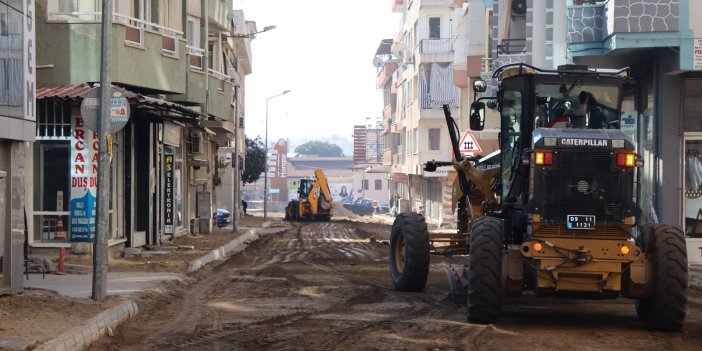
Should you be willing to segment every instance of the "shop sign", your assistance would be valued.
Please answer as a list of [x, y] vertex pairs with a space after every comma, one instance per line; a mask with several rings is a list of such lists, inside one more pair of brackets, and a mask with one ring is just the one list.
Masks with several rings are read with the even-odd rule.
[[94, 242], [96, 229], [96, 201], [98, 166], [98, 152], [99, 138], [97, 133], [87, 128], [81, 116], [71, 116], [72, 129], [71, 140], [71, 151], [70, 176], [71, 180], [70, 195], [70, 242]]
[[174, 149], [172, 146], [164, 145], [165, 163], [164, 168], [165, 172], [164, 176], [165, 186], [164, 192], [165, 196], [164, 202], [165, 208], [165, 214], [164, 218], [165, 226], [164, 230], [166, 234], [174, 234], [174, 188], [173, 184], [174, 170]]
[[[112, 86], [111, 93], [111, 105], [110, 114], [111, 122], [110, 133], [116, 133], [122, 129], [128, 122], [130, 113], [130, 108], [127, 98]], [[99, 130], [99, 111], [101, 95], [99, 87], [94, 87], [86, 95], [81, 104], [81, 114], [87, 127], [93, 130]]]
[[[24, 73], [24, 94], [25, 114], [24, 118], [32, 121], [36, 120], [36, 72], [35, 67], [36, 63], [35, 22], [33, 14], [35, 13], [35, 4], [31, 1], [24, 1], [23, 8], [23, 12], [24, 32], [23, 41], [25, 69]], [[2, 34], [7, 36], [7, 33]], [[4, 2], [3, 5], [8, 2]]]
[[693, 51], [694, 52], [693, 59], [693, 70], [702, 70], [702, 39], [693, 39], [694, 44]]
[[393, 179], [395, 183], [408, 183], [408, 176], [405, 174], [398, 173], [393, 175]]
[[171, 123], [164, 123], [163, 126], [164, 136], [163, 141], [165, 144], [172, 145], [178, 147], [180, 146], [180, 141], [182, 133], [182, 127]]

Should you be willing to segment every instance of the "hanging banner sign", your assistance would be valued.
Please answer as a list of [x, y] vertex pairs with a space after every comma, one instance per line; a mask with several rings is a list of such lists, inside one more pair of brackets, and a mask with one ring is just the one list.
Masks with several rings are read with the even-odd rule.
[[164, 177], [164, 187], [165, 185], [164, 194], [165, 195], [164, 202], [165, 210], [164, 217], [164, 222], [165, 226], [164, 230], [166, 234], [174, 234], [174, 188], [173, 184], [174, 168], [174, 149], [172, 146], [164, 145], [165, 163], [164, 168], [165, 172]]
[[70, 242], [94, 242], [96, 230], [96, 202], [98, 167], [98, 150], [99, 138], [97, 133], [88, 129], [81, 116], [71, 116], [72, 131], [71, 138], [71, 152], [70, 175], [71, 182], [70, 193]]

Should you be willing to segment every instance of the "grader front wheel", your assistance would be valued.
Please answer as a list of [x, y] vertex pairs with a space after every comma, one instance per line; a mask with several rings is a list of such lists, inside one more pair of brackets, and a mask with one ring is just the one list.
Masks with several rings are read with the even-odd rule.
[[492, 323], [498, 319], [500, 312], [500, 283], [502, 248], [501, 220], [497, 218], [485, 216], [477, 219], [474, 223], [470, 238], [470, 250], [468, 270], [467, 318], [470, 323]]
[[422, 215], [414, 213], [402, 213], [397, 216], [393, 224], [390, 241], [390, 265], [393, 284], [396, 290], [405, 291], [421, 291], [425, 287], [428, 275], [429, 267], [429, 236], [424, 217]]
[[664, 331], [681, 331], [686, 314], [687, 298], [686, 292], [688, 281], [686, 246], [683, 232], [680, 228], [661, 224], [650, 224], [642, 227], [644, 247], [647, 254], [653, 258], [654, 272], [654, 283], [652, 295], [647, 298], [638, 300], [636, 304], [637, 316], [646, 322], [649, 328]]

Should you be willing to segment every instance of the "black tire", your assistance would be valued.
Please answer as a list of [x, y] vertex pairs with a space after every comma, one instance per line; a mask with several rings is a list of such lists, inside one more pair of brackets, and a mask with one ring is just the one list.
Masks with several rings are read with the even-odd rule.
[[654, 272], [654, 284], [651, 296], [647, 298], [637, 300], [636, 304], [637, 316], [646, 322], [649, 328], [662, 331], [678, 331], [682, 329], [687, 307], [688, 266], [684, 233], [680, 228], [668, 225], [658, 224], [642, 225], [644, 249], [648, 257], [652, 257]]
[[501, 221], [497, 218], [485, 216], [477, 219], [474, 223], [470, 238], [470, 250], [468, 270], [467, 320], [472, 323], [493, 323], [499, 318], [501, 305], [500, 296], [500, 283], [502, 252], [503, 246], [502, 242]]
[[420, 214], [414, 213], [402, 213], [397, 216], [393, 224], [390, 241], [390, 266], [393, 285], [396, 290], [414, 292], [423, 290], [426, 284], [429, 269], [430, 255], [429, 235], [424, 217]]

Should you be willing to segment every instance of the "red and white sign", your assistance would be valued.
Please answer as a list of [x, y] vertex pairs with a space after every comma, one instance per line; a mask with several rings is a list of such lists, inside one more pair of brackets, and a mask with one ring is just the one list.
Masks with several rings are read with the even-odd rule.
[[482, 152], [482, 150], [478, 143], [476, 139], [470, 131], [471, 130], [467, 130], [464, 134], [459, 143], [459, 150], [461, 154], [474, 153], [478, 153]]

